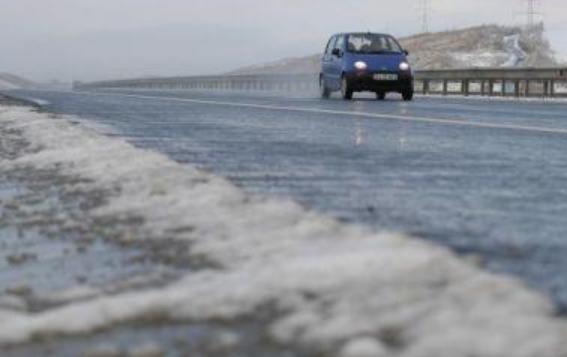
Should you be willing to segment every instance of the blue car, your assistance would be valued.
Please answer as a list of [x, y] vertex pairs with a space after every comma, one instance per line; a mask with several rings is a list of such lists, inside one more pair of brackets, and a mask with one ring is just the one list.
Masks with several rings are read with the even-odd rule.
[[370, 91], [376, 93], [377, 100], [383, 100], [388, 92], [396, 92], [401, 94], [404, 100], [408, 101], [412, 100], [414, 92], [413, 81], [413, 72], [407, 60], [408, 52], [402, 48], [395, 38], [387, 34], [365, 33], [343, 33], [332, 36], [327, 45], [322, 60], [322, 67], [320, 75], [320, 88], [322, 97], [327, 98], [335, 91], [340, 91], [344, 100], [351, 100], [354, 92]]

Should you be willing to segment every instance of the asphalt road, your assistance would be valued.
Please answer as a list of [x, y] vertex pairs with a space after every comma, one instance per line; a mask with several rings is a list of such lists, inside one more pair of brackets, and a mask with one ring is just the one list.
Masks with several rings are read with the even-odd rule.
[[383, 102], [363, 98], [352, 102], [249, 94], [158, 91], [99, 93], [27, 92], [20, 91], [11, 94], [48, 101], [47, 109], [56, 113], [77, 114], [111, 134], [123, 137], [138, 146], [162, 152], [180, 162], [193, 164], [227, 177], [246, 190], [263, 195], [289, 197], [309, 207], [347, 221], [370, 226], [378, 230], [400, 231], [448, 246], [462, 254], [481, 256], [490, 270], [514, 274], [557, 301], [559, 312], [567, 312], [567, 219], [567, 162], [565, 155], [567, 144], [567, 104], [466, 99], [418, 98], [409, 104], [394, 98]]

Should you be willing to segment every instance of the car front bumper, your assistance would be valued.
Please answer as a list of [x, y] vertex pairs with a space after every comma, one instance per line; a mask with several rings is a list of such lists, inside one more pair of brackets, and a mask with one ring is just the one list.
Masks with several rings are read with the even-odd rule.
[[[362, 91], [385, 92], [399, 92], [399, 93], [410, 90], [413, 90], [413, 76], [411, 72], [379, 72], [357, 71], [346, 74], [346, 76], [353, 91]], [[398, 80], [378, 80], [374, 79], [374, 74], [394, 74], [398, 75]]]

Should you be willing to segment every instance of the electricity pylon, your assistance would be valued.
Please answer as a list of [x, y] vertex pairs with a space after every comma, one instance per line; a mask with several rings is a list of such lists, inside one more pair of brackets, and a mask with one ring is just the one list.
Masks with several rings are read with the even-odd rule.
[[431, 5], [430, 0], [419, 0], [419, 8], [418, 8], [420, 16], [421, 29], [423, 33], [428, 33], [430, 30], [430, 21]]

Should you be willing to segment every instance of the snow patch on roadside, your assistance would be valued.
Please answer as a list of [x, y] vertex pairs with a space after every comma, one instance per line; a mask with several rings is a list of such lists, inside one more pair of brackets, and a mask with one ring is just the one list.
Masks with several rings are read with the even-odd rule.
[[191, 254], [201, 254], [223, 268], [193, 271], [182, 279], [163, 288], [109, 295], [97, 295], [86, 301], [79, 299], [65, 306], [37, 314], [0, 310], [0, 321], [11, 321], [0, 326], [0, 344], [23, 343], [38, 335], [87, 333], [123, 322], [158, 316], [173, 320], [192, 320], [231, 319], [254, 314], [259, 307], [274, 303], [280, 314], [274, 318], [268, 333], [279, 343], [305, 346], [330, 353], [351, 356], [383, 348], [384, 355], [453, 357], [458, 356], [567, 356], [567, 327], [564, 321], [553, 317], [553, 306], [546, 298], [527, 289], [516, 280], [487, 273], [458, 258], [446, 249], [393, 233], [376, 233], [360, 227], [343, 224], [324, 216], [308, 211], [291, 201], [266, 200], [249, 196], [224, 179], [177, 163], [158, 153], [138, 149], [122, 140], [101, 135], [91, 128], [71, 124], [76, 118], [51, 119], [46, 115], [23, 108], [6, 108], [0, 114], [0, 125], [22, 130], [27, 139], [42, 150], [11, 162], [0, 161], [0, 169], [7, 170], [15, 166], [58, 167], [67, 173], [89, 179], [93, 188], [118, 188], [120, 193], [95, 213], [102, 217], [135, 214], [145, 218], [142, 228], [154, 239], [171, 238], [171, 231], [181, 232], [174, 237], [192, 242]]
[[45, 106], [50, 105], [50, 102], [46, 100], [34, 98], [25, 98], [29, 101], [36, 104], [41, 107]]

